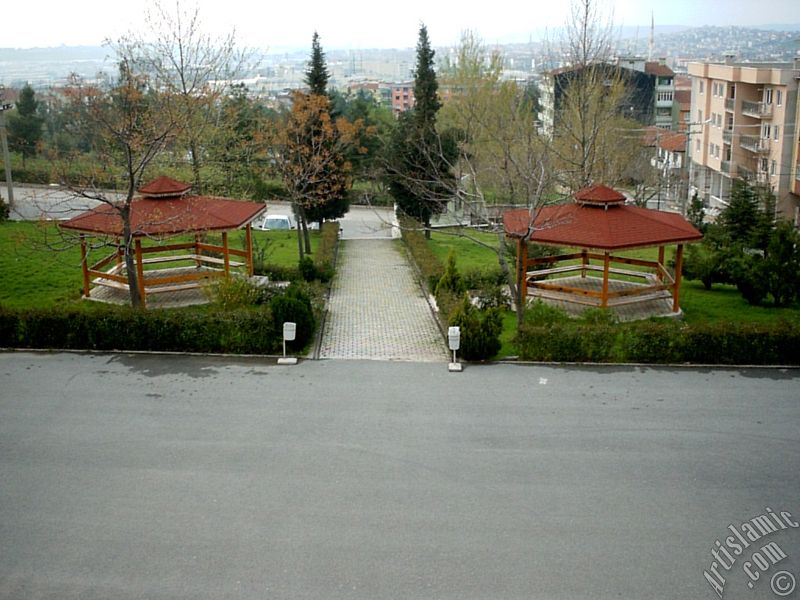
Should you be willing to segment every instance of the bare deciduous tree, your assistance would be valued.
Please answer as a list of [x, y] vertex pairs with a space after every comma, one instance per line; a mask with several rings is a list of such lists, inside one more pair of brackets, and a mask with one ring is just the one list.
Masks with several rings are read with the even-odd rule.
[[235, 30], [222, 37], [215, 37], [205, 32], [197, 5], [176, 0], [169, 6], [159, 0], [154, 0], [147, 14], [148, 32], [130, 35], [128, 43], [138, 47], [149, 69], [153, 71], [161, 86], [175, 97], [177, 107], [182, 113], [182, 119], [187, 125], [182, 132], [181, 141], [187, 149], [193, 172], [195, 193], [201, 193], [203, 185], [201, 172], [204, 154], [203, 147], [211, 134], [217, 117], [217, 104], [225, 89], [238, 74], [251, 55], [249, 51], [237, 48]]
[[[131, 218], [132, 203], [147, 167], [181, 131], [182, 121], [171, 94], [159, 91], [159, 86], [145, 69], [135, 47], [122, 43], [115, 47], [119, 71], [118, 79], [114, 81], [107, 80], [102, 87], [88, 86], [76, 79], [67, 91], [79, 121], [77, 125], [92, 132], [93, 150], [98, 158], [92, 170], [81, 183], [69, 186], [75, 195], [107, 205], [119, 216], [122, 226], [121, 244], [127, 274], [131, 305], [138, 308], [141, 304], [133, 242], [139, 231], [134, 230]], [[98, 183], [107, 181], [109, 171], [122, 172], [124, 187], [120, 194], [106, 192]]]

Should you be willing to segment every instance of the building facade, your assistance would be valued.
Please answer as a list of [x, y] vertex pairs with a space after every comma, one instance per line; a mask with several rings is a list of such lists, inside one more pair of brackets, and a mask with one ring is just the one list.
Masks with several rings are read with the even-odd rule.
[[[629, 91], [619, 112], [647, 126], [652, 125], [671, 130], [673, 121], [674, 75], [671, 69], [661, 62], [650, 62], [640, 58], [621, 57], [616, 59], [616, 64], [602, 64], [591, 67], [604, 69], [608, 80], [621, 78]], [[549, 135], [553, 134], [558, 113], [562, 106], [571, 82], [579, 76], [581, 70], [573, 67], [565, 67], [547, 72], [543, 75], [540, 86], [540, 111], [538, 117], [543, 131]]]
[[397, 115], [410, 109], [413, 108], [415, 102], [414, 93], [414, 81], [409, 82], [395, 83], [391, 84], [391, 105], [393, 113]]
[[721, 209], [727, 206], [733, 179], [740, 178], [769, 188], [776, 197], [776, 214], [800, 225], [800, 198], [796, 184], [798, 96], [798, 78], [800, 74], [800, 60], [793, 63], [736, 63], [729, 57], [724, 63], [692, 62], [688, 67], [692, 83], [692, 100], [689, 149], [690, 169], [690, 194], [697, 193], [707, 207]]

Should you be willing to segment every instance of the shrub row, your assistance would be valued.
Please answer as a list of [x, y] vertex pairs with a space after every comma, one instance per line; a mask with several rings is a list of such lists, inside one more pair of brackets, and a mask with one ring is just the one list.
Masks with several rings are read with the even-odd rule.
[[438, 283], [444, 272], [444, 265], [429, 248], [422, 226], [419, 222], [410, 217], [401, 214], [397, 216], [401, 229], [402, 238], [421, 274], [429, 290], [435, 290]]
[[338, 248], [340, 227], [338, 221], [323, 222], [320, 232], [320, 239], [314, 259], [317, 277], [316, 278], [324, 282], [330, 281], [334, 274], [335, 265]]
[[0, 346], [23, 348], [198, 352], [211, 353], [268, 354], [278, 352], [280, 341], [269, 307], [212, 312], [141, 310], [119, 307], [105, 307], [90, 311], [71, 308], [17, 309], [0, 308]]
[[545, 325], [526, 322], [514, 340], [521, 359], [542, 361], [575, 362], [587, 361], [598, 362], [680, 363], [709, 364], [775, 364], [800, 365], [800, 326], [796, 324], [742, 324], [726, 323], [691, 325], [670, 321], [647, 321], [627, 324], [557, 322]]

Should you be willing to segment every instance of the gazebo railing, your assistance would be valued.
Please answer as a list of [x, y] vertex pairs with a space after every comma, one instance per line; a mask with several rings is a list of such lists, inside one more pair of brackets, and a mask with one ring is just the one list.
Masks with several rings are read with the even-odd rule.
[[[615, 304], [638, 301], [656, 297], [674, 288], [675, 281], [672, 275], [661, 262], [627, 257], [609, 255], [608, 274], [640, 280], [645, 283], [631, 288], [613, 291], [609, 290], [599, 291], [558, 282], [574, 273], [580, 273], [581, 278], [594, 277], [593, 273], [606, 274], [606, 265], [590, 264], [589, 260], [598, 260], [605, 261], [607, 255], [588, 252], [581, 252], [531, 259], [527, 261], [528, 266], [551, 265], [570, 260], [581, 260], [573, 264], [550, 267], [526, 272], [526, 283], [530, 288], [585, 298], [590, 305], [601, 305], [610, 301]], [[611, 263], [649, 268], [653, 272], [646, 272], [623, 268], [611, 267]]]
[[[220, 246], [197, 241], [149, 247], [144, 247], [137, 241], [137, 251], [136, 267], [140, 278], [139, 286], [145, 297], [149, 294], [199, 288], [210, 279], [229, 276], [231, 268], [247, 266], [250, 259], [247, 251], [228, 247], [224, 237], [224, 245]], [[89, 298], [91, 284], [124, 289], [128, 289], [129, 279], [125, 271], [126, 267], [124, 262], [122, 248], [117, 250], [84, 270], [84, 295]], [[149, 265], [166, 265], [170, 263], [187, 263], [192, 262], [195, 268], [193, 272], [176, 272], [171, 269], [144, 269]], [[245, 261], [230, 260], [231, 255]], [[189, 251], [177, 254], [165, 254], [163, 253]], [[215, 256], [204, 253], [222, 254], [222, 256]], [[111, 263], [116, 263], [109, 269]]]

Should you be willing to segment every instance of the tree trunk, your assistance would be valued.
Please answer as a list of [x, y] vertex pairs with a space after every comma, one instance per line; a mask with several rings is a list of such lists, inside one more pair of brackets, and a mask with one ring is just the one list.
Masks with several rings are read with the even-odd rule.
[[[298, 246], [298, 251], [299, 261], [302, 261], [304, 257], [304, 248], [302, 232], [299, 222], [296, 230]], [[298, 221], [301, 221], [300, 210], [299, 205], [296, 204], [293, 206], [294, 210], [294, 214], [298, 217]]]
[[191, 163], [194, 181], [193, 184], [193, 192], [198, 195], [202, 193], [201, 178], [200, 171], [201, 167], [198, 149], [196, 140], [192, 137], [189, 142], [191, 158]]
[[307, 222], [304, 215], [301, 221], [303, 231], [303, 235], [305, 246], [305, 251], [307, 255], [312, 253], [310, 241], [310, 236], [308, 227]]
[[135, 260], [133, 238], [130, 221], [130, 208], [126, 207], [119, 212], [123, 223], [124, 262], [125, 262], [131, 306], [135, 308], [140, 308], [142, 304], [142, 300], [139, 290], [139, 286], [138, 273]]
[[505, 258], [504, 251], [504, 233], [498, 233], [499, 241], [497, 255], [499, 265], [507, 281], [516, 309], [517, 327], [517, 331], [520, 330], [524, 320], [525, 299], [521, 298], [521, 288], [518, 284], [520, 274], [517, 268], [512, 272]]

